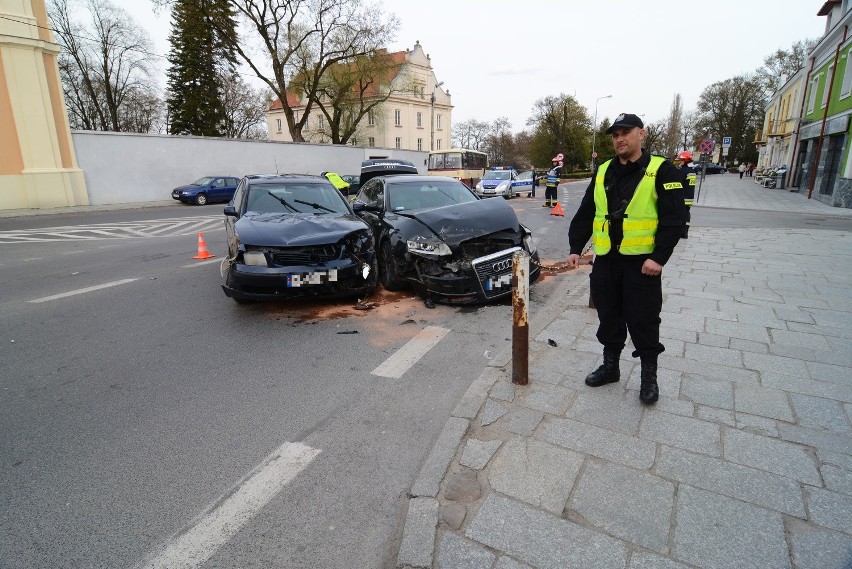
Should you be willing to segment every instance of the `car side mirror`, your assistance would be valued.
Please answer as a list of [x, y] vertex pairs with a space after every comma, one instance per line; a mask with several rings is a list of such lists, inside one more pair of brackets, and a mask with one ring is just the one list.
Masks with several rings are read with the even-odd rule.
[[225, 216], [239, 217], [237, 211], [235, 207], [231, 205], [229, 205], [224, 208], [223, 212]]
[[357, 201], [352, 202], [353, 211], [356, 213], [365, 212], [363, 211], [380, 212], [382, 207], [375, 205], [371, 205], [366, 203], [359, 200], [355, 200]]

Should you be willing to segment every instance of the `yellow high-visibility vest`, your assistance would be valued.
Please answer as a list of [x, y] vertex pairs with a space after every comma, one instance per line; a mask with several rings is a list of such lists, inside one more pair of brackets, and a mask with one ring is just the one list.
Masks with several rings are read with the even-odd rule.
[[[658, 226], [657, 195], [655, 187], [656, 173], [665, 158], [652, 155], [649, 164], [624, 213], [623, 226], [623, 238], [618, 251], [625, 255], [634, 255], [651, 253], [654, 249], [656, 231]], [[607, 160], [599, 168], [595, 179], [594, 200], [596, 207], [592, 238], [596, 255], [604, 255], [611, 250], [611, 242], [609, 232], [608, 206], [604, 178], [611, 161]], [[682, 189], [682, 184], [679, 182], [667, 184], [672, 189]]]

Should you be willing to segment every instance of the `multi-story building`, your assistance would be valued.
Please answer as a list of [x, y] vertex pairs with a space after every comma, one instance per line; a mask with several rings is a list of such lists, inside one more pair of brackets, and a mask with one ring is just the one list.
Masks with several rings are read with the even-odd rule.
[[816, 15], [826, 17], [825, 33], [810, 53], [805, 73], [806, 93], [800, 105], [801, 122], [794, 138], [795, 155], [788, 176], [788, 182], [810, 197], [837, 207], [852, 207], [852, 154], [849, 150], [850, 130], [850, 115], [852, 111], [852, 65], [848, 64], [852, 56], [852, 37], [850, 33], [852, 0], [826, 0]]
[[[350, 144], [359, 146], [424, 151], [450, 148], [452, 120], [452, 105], [449, 91], [442, 89], [443, 82], [437, 82], [429, 55], [425, 54], [418, 40], [413, 49], [390, 54], [396, 64], [386, 87], [390, 95], [383, 103], [362, 119], [358, 126], [356, 135], [349, 140]], [[275, 99], [267, 112], [268, 133], [271, 140], [292, 141], [280, 100]], [[325, 118], [321, 111], [314, 106], [301, 133], [307, 142], [327, 143], [331, 141]], [[292, 94], [288, 96], [288, 103], [298, 119], [303, 116], [307, 101]]]
[[758, 147], [759, 155], [757, 163], [757, 168], [788, 166], [792, 163], [794, 152], [793, 136], [798, 126], [800, 118], [799, 114], [804, 90], [806, 70], [800, 70], [789, 79], [783, 82], [767, 104], [763, 128], [757, 131], [755, 143]]

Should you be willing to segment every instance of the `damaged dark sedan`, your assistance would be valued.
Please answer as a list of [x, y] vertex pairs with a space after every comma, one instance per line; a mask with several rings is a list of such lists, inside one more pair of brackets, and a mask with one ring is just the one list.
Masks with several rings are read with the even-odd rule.
[[374, 291], [378, 281], [377, 261], [370, 227], [354, 213], [339, 191], [325, 178], [300, 175], [256, 175], [242, 178], [231, 203], [224, 209], [229, 254], [222, 267], [226, 282], [222, 286], [225, 294], [239, 303], [297, 297], [367, 297]]
[[370, 225], [374, 233], [379, 260], [379, 278], [387, 290], [397, 290], [410, 285], [428, 302], [432, 300], [453, 304], [483, 303], [512, 293], [512, 258], [515, 251], [524, 250], [531, 256], [530, 281], [536, 280], [540, 274], [537, 254], [530, 231], [520, 223], [512, 207], [504, 200], [482, 200], [460, 181], [448, 177], [398, 174], [375, 177], [363, 184], [353, 204], [354, 211]]

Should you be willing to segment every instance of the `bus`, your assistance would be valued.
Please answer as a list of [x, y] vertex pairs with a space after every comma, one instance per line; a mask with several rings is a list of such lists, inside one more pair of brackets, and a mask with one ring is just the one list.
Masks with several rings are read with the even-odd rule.
[[483, 152], [466, 149], [452, 149], [448, 150], [438, 150], [429, 152], [428, 169], [428, 175], [439, 175], [452, 177], [461, 181], [473, 190], [483, 176], [488, 167], [488, 155]]

